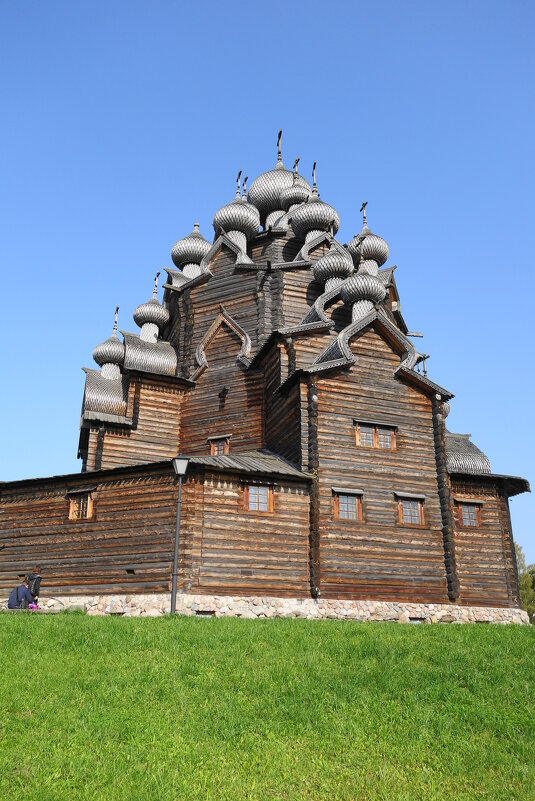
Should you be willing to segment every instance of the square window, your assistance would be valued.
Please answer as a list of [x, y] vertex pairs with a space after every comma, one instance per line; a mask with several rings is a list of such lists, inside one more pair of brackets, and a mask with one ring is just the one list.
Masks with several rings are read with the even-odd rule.
[[401, 499], [400, 504], [400, 522], [410, 525], [422, 525], [423, 519], [423, 504], [421, 500]]
[[344, 519], [357, 520], [358, 518], [357, 510], [358, 500], [357, 496], [347, 495], [339, 495], [339, 518]]
[[334, 496], [334, 514], [337, 519], [358, 521], [362, 520], [362, 507], [360, 495], [346, 493], [336, 492]]
[[257, 485], [248, 485], [248, 507], [249, 511], [270, 512], [270, 501], [271, 489], [269, 486]]
[[471, 527], [477, 527], [480, 525], [479, 520], [479, 511], [476, 504], [468, 503], [460, 503], [460, 521], [462, 526]]
[[215, 438], [210, 440], [210, 455], [220, 456], [225, 455], [229, 453], [229, 443], [228, 438], [224, 437], [219, 438]]

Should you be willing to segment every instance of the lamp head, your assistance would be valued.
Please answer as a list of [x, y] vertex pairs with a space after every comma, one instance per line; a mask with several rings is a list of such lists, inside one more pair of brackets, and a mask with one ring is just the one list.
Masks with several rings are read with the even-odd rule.
[[189, 458], [187, 457], [178, 456], [172, 459], [175, 474], [178, 476], [184, 476], [187, 470], [189, 462]]

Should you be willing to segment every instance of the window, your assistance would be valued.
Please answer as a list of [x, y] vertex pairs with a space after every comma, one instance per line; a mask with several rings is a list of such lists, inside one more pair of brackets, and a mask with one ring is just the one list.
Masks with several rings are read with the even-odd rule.
[[459, 525], [465, 527], [479, 527], [481, 524], [479, 504], [472, 502], [457, 502], [456, 504], [458, 513]]
[[395, 427], [387, 425], [355, 421], [356, 427], [356, 444], [360, 447], [395, 450], [396, 448], [396, 442]]
[[93, 514], [93, 500], [90, 492], [79, 492], [81, 493], [72, 494], [69, 499], [70, 503], [69, 512], [69, 520], [83, 520], [92, 518]]
[[358, 521], [362, 521], [362, 512], [361, 493], [350, 490], [345, 490], [341, 488], [337, 490], [333, 488], [333, 495], [334, 517], [341, 520]]
[[399, 523], [406, 525], [420, 526], [424, 524], [423, 503], [422, 499], [406, 497], [400, 497], [398, 501], [399, 519]]
[[210, 437], [208, 441], [210, 445], [210, 454], [216, 456], [220, 456], [225, 455], [229, 453], [229, 436], [222, 436], [224, 437], [211, 438]]
[[273, 487], [265, 485], [248, 484], [245, 489], [245, 508], [251, 511], [267, 513], [273, 511]]

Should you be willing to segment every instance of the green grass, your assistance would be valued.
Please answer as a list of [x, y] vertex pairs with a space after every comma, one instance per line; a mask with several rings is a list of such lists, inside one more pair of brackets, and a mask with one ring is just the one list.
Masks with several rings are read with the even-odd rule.
[[297, 799], [426, 801], [430, 799], [535, 799], [535, 627], [467, 626], [409, 626], [328, 621], [164, 618], [160, 619], [91, 618], [81, 614], [39, 615], [0, 615], [0, 797], [56, 801], [85, 799], [169, 801], [207, 799]]

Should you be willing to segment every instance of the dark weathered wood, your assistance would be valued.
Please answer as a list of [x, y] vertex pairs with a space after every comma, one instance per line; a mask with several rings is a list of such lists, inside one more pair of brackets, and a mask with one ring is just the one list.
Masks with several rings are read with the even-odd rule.
[[[395, 374], [403, 357], [402, 347], [385, 325], [372, 324], [349, 343], [356, 363], [315, 373], [317, 359], [351, 321], [351, 308], [336, 297], [325, 307], [330, 324], [300, 329], [300, 324], [324, 288], [313, 279], [313, 266], [289, 264], [304, 245], [289, 233], [263, 232], [248, 249], [254, 264], [236, 265], [236, 254], [224, 244], [213, 254], [207, 274], [181, 293], [165, 290], [171, 319], [162, 335], [176, 349], [179, 367], [173, 378], [130, 372], [126, 424], [107, 420], [84, 422], [79, 444], [84, 475], [4, 486], [0, 503], [0, 592], [7, 592], [19, 576], [40, 561], [45, 575], [44, 590], [59, 593], [168, 591], [177, 496], [176, 481], [169, 460], [180, 452], [193, 456], [210, 455], [213, 438], [226, 437], [228, 455], [268, 448], [310, 475], [273, 482], [270, 513], [251, 513], [246, 504], [248, 475], [191, 465], [184, 487], [179, 563], [179, 588], [191, 592], [356, 598], [511, 606], [519, 604], [518, 581], [508, 506], [507, 485], [497, 478], [451, 477], [447, 469], [442, 399], [411, 372], [411, 382]], [[91, 482], [94, 475], [92, 520], [69, 520], [67, 491]], [[361, 446], [355, 424], [358, 420], [379, 424], [392, 420], [391, 448], [379, 448], [376, 428], [373, 448]], [[480, 527], [464, 528], [454, 516], [455, 495], [482, 500]], [[358, 521], [339, 519], [334, 487], [361, 491]], [[396, 492], [424, 496], [421, 525], [404, 525]], [[392, 286], [384, 308], [389, 319], [403, 328], [396, 291]], [[329, 249], [325, 241], [309, 257], [313, 263]]]

